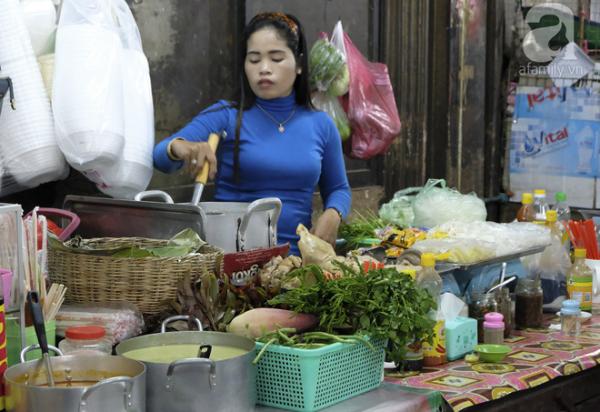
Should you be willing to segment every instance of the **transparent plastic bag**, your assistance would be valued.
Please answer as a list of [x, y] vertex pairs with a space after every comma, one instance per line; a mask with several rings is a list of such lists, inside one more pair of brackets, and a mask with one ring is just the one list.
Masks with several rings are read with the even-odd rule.
[[394, 139], [400, 132], [401, 124], [386, 64], [369, 62], [354, 45], [348, 35], [344, 32], [344, 41], [350, 78], [349, 92], [344, 104], [353, 132], [351, 140], [344, 148], [349, 156], [360, 159], [369, 159], [386, 151]]
[[399, 191], [395, 193], [393, 198], [389, 202], [384, 204], [380, 207], [379, 214], [380, 217], [385, 220], [403, 228], [409, 227], [413, 227], [414, 215], [413, 205], [415, 194], [422, 188], [418, 187], [411, 187]]
[[349, 77], [349, 73], [346, 61], [346, 55], [343, 38], [343, 29], [341, 21], [338, 21], [332, 34], [331, 40], [328, 39], [327, 33], [322, 32], [317, 40], [313, 45], [309, 54], [310, 82], [312, 89], [322, 92], [326, 92], [332, 96], [340, 96], [348, 93]]
[[104, 302], [106, 303], [79, 304], [63, 305], [56, 316], [56, 334], [63, 337], [67, 328], [74, 326], [78, 326], [97, 325], [105, 328], [107, 338], [111, 339], [113, 345], [118, 343], [124, 340], [141, 334], [144, 326], [143, 318], [136, 306], [128, 302]]
[[457, 238], [445, 238], [443, 239], [428, 239], [419, 241], [412, 246], [412, 248], [422, 253], [432, 253], [439, 257], [443, 256], [447, 262], [462, 264], [468, 264], [485, 261], [494, 258], [496, 255], [494, 244], [487, 242], [473, 239]]
[[464, 195], [454, 189], [448, 188], [444, 179], [429, 179], [427, 183], [414, 199], [413, 207], [415, 216], [414, 225], [418, 227], [433, 227], [449, 221], [471, 222], [476, 221], [486, 221], [487, 213], [484, 202], [473, 193]]
[[318, 109], [324, 111], [331, 117], [334, 122], [342, 140], [343, 141], [349, 138], [351, 134], [351, 130], [349, 122], [345, 112], [343, 110], [337, 98], [322, 92], [316, 92], [311, 95], [313, 105]]

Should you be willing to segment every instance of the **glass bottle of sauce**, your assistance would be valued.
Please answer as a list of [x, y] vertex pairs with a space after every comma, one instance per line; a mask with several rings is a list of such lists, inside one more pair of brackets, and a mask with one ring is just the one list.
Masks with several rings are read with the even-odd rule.
[[518, 282], [516, 290], [516, 296], [515, 319], [516, 327], [520, 329], [531, 328], [537, 328], [542, 326], [543, 306], [543, 293], [539, 279], [521, 278]]
[[484, 342], [484, 333], [483, 324], [486, 313], [498, 312], [498, 304], [493, 294], [479, 293], [471, 293], [471, 302], [469, 306], [469, 317], [477, 320], [477, 335], [479, 344]]
[[535, 217], [535, 213], [533, 209], [533, 195], [530, 193], [523, 193], [522, 198], [522, 204], [520, 208], [517, 213], [516, 219], [520, 222], [532, 222]]

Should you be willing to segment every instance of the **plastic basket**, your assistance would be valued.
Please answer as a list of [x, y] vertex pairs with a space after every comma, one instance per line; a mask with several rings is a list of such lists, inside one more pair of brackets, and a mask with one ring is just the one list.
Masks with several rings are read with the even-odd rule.
[[[277, 345], [270, 345], [265, 352], [258, 363], [257, 384], [257, 403], [295, 411], [315, 411], [375, 388], [382, 383], [385, 352], [385, 343], [374, 341], [375, 351], [363, 344], [352, 344], [336, 343], [317, 349], [299, 349]], [[265, 344], [257, 342], [257, 351]]]

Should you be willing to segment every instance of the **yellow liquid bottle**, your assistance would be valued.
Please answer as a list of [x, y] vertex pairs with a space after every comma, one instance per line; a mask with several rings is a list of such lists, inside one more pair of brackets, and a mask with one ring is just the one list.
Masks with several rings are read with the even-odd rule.
[[587, 311], [591, 311], [592, 307], [592, 289], [593, 271], [585, 262], [586, 256], [586, 248], [576, 248], [574, 254], [574, 262], [567, 274], [567, 290], [569, 299], [579, 301], [581, 310]]

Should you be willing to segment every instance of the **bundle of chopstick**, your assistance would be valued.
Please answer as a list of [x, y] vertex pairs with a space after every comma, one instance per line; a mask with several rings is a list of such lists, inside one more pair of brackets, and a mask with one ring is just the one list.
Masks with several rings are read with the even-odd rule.
[[582, 220], [583, 221], [569, 220], [565, 227], [572, 243], [577, 248], [585, 248], [587, 252], [587, 259], [600, 259], [600, 254], [595, 225], [592, 219]]
[[53, 283], [50, 288], [43, 302], [43, 311], [44, 319], [46, 322], [54, 319], [64, 301], [67, 288], [64, 285], [60, 284]]
[[67, 288], [61, 284], [52, 284], [49, 291], [46, 286], [49, 282], [47, 270], [47, 245], [48, 233], [47, 222], [45, 216], [37, 214], [39, 208], [35, 207], [30, 216], [24, 219], [23, 224], [24, 230], [23, 249], [25, 272], [24, 286], [25, 292], [33, 291], [37, 291], [43, 306], [42, 308], [45, 321], [50, 321], [54, 319], [64, 301]]

